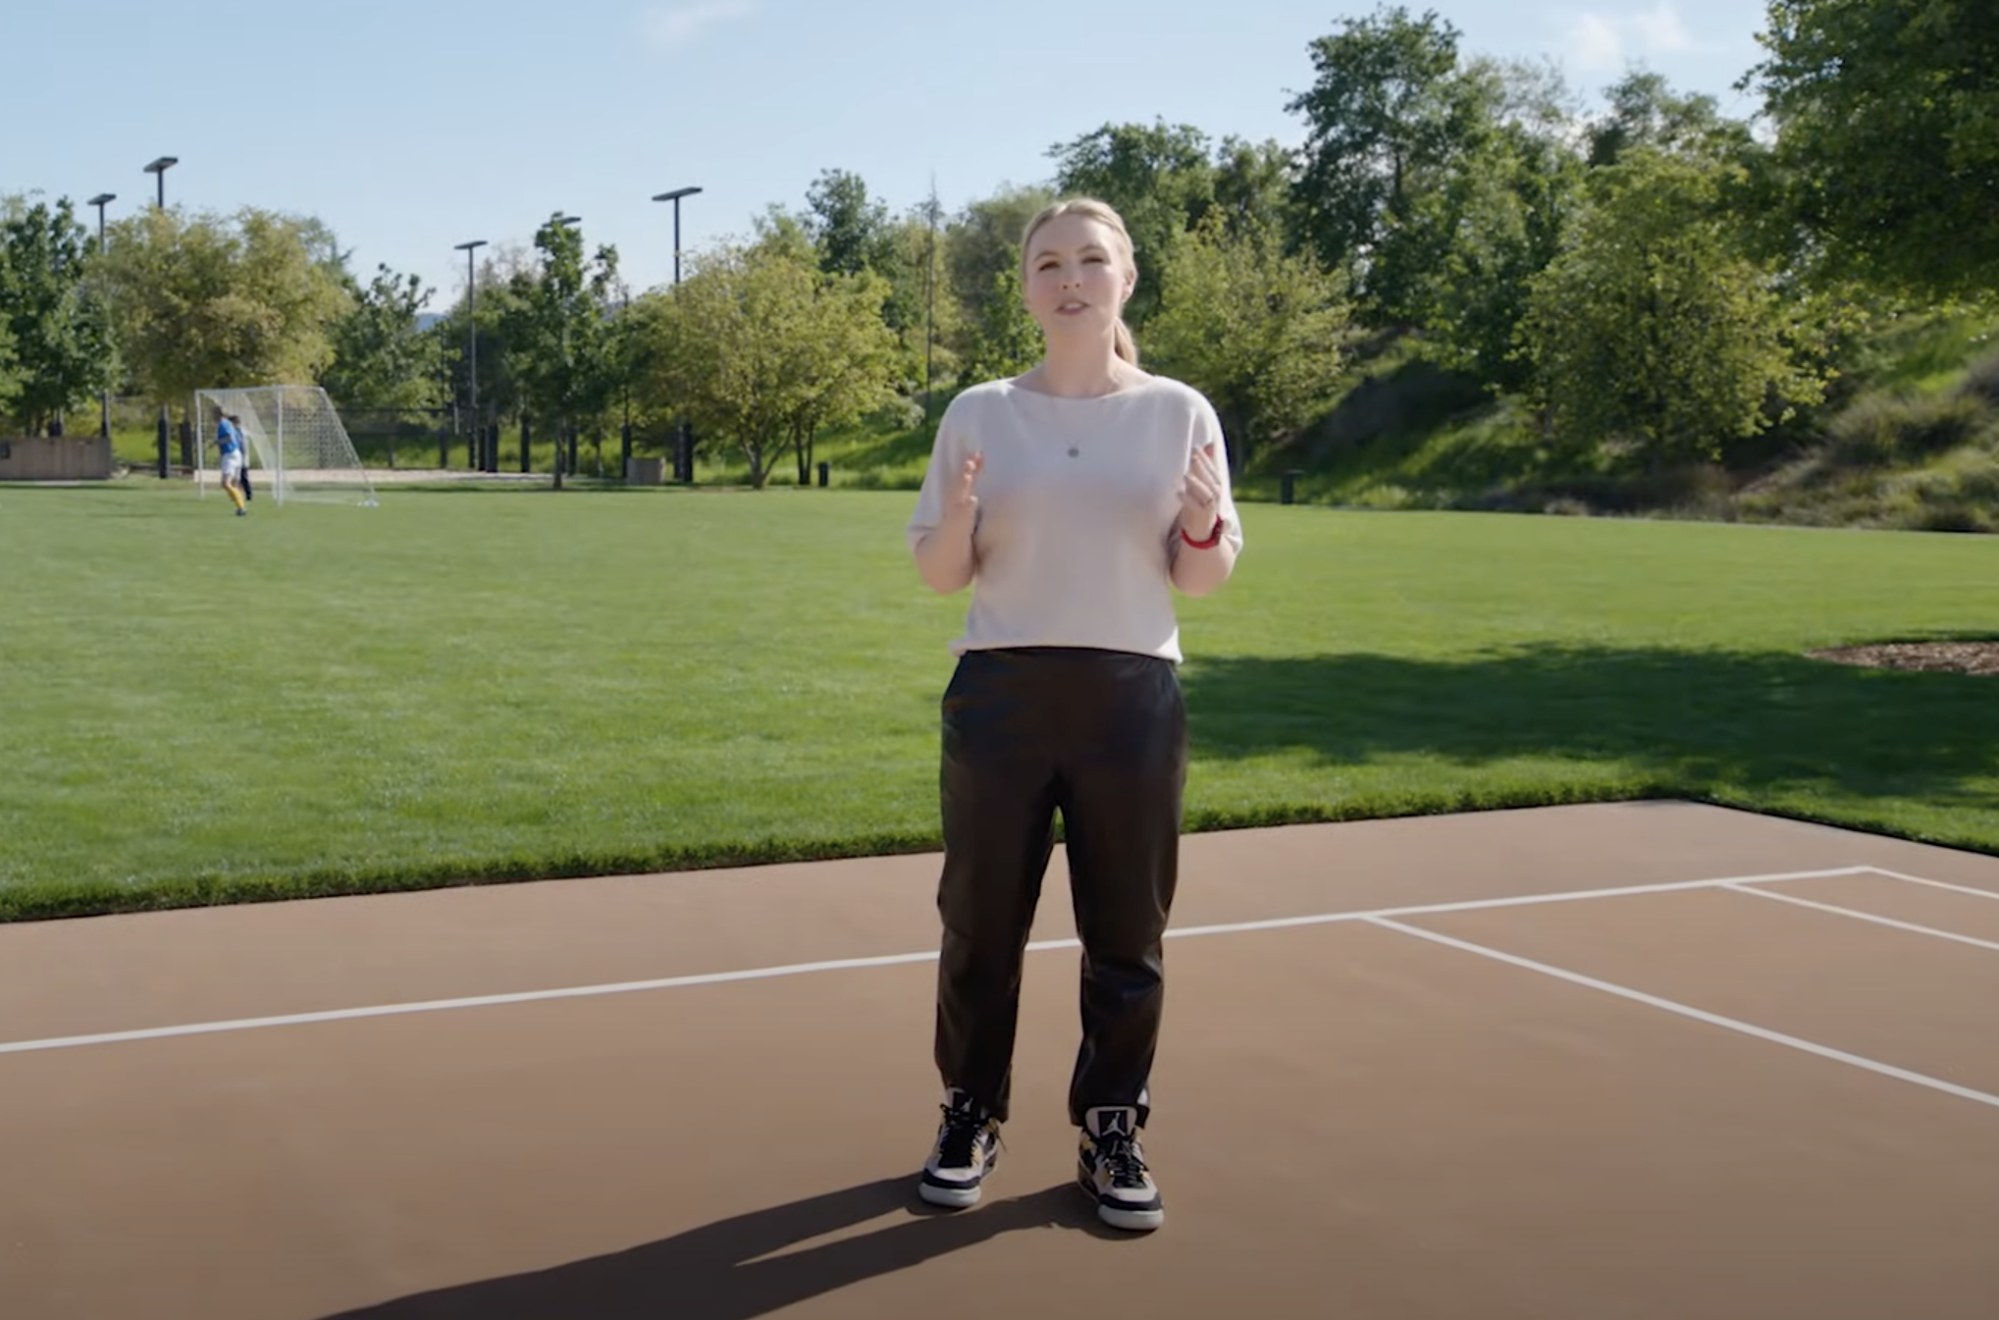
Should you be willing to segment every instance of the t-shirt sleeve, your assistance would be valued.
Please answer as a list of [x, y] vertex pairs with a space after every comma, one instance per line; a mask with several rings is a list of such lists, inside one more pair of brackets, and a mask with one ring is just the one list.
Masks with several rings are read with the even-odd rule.
[[[1207, 445], [1213, 444], [1221, 483], [1218, 512], [1225, 522], [1224, 538], [1238, 554], [1243, 549], [1244, 537], [1238, 510], [1233, 497], [1228, 445], [1218, 414], [1210, 402], [1202, 395], [1193, 393], [1193, 413], [1188, 460], [1190, 465], [1194, 454]], [[1176, 548], [1181, 544], [1177, 519], [1170, 535], [1172, 544]]]
[[942, 520], [950, 484], [955, 480], [964, 460], [972, 451], [965, 421], [965, 411], [955, 398], [941, 418], [916, 506], [906, 528], [906, 543], [911, 555]]

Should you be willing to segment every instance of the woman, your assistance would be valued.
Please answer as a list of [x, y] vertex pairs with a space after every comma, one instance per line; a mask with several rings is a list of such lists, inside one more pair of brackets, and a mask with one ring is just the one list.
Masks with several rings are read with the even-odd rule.
[[951, 646], [959, 661], [942, 700], [941, 803], [945, 850], [938, 896], [943, 935], [934, 1056], [945, 1086], [944, 1116], [919, 1186], [925, 1200], [955, 1207], [977, 1203], [1007, 1117], [1022, 961], [1060, 810], [1082, 956], [1082, 1038], [1067, 1103], [1079, 1135], [1078, 1180], [1110, 1225], [1143, 1231], [1163, 1223], [1163, 1201], [1141, 1151], [1163, 1003], [1163, 939], [1175, 890], [1187, 754], [1173, 591], [1204, 596], [1228, 579], [1244, 541], [1232, 499], [1222, 430], [1212, 405], [1190, 386], [1144, 372], [1121, 313], [1138, 280], [1131, 241], [1116, 211], [1083, 198], [1053, 205], [1030, 222], [1022, 240], [1024, 302], [1044, 334], [1045, 358], [1023, 376], [980, 383], [954, 398], [942, 420], [907, 539], [925, 583], [943, 595], [973, 586], [964, 633]]

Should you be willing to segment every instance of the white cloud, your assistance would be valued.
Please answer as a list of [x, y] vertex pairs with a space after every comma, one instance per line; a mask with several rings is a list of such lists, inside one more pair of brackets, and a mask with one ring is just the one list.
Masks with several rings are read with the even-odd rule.
[[1608, 20], [1593, 14], [1584, 14], [1572, 26], [1569, 36], [1569, 49], [1574, 60], [1584, 68], [1594, 70], [1619, 67], [1623, 62], [1623, 46], [1615, 26]]
[[1643, 63], [1657, 56], [1695, 51], [1699, 44], [1686, 25], [1677, 6], [1669, 0], [1660, 0], [1651, 11], [1633, 14], [1582, 13], [1569, 27], [1568, 42], [1570, 57], [1586, 70], [1617, 69], [1630, 62]]
[[666, 50], [676, 50], [686, 47], [708, 30], [717, 26], [750, 18], [759, 10], [758, 0], [705, 0], [705, 2], [650, 10], [642, 17], [642, 29], [647, 40], [655, 47]]

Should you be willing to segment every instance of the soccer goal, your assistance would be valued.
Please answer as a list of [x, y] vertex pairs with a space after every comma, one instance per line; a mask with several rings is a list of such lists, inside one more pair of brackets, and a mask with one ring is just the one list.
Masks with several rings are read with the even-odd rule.
[[268, 495], [275, 503], [302, 502], [377, 504], [374, 486], [325, 390], [315, 386], [274, 385], [257, 387], [205, 389], [195, 393], [197, 491], [205, 495], [211, 485], [219, 487], [219, 457], [211, 464], [219, 419], [234, 415], [247, 444], [252, 500]]

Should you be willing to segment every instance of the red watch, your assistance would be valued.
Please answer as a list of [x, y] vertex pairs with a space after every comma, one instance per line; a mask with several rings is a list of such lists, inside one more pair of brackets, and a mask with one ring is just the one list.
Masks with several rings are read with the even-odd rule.
[[1187, 545], [1196, 549], [1214, 548], [1220, 542], [1225, 523], [1219, 514], [1207, 539], [1197, 542], [1186, 533], [1184, 526], [1180, 528], [1180, 536]]

